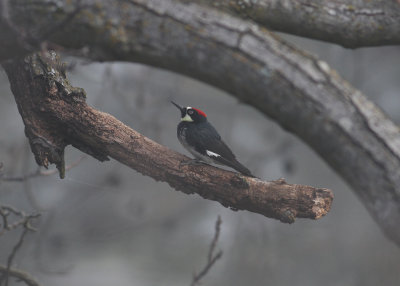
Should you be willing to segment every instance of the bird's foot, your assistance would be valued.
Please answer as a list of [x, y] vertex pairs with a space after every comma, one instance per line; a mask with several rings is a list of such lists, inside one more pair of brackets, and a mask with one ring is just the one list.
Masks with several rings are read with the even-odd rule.
[[192, 159], [187, 161], [183, 161], [180, 163], [180, 167], [187, 165], [193, 165], [197, 166], [198, 165], [202, 165], [206, 164], [206, 163], [200, 160], [196, 159]]

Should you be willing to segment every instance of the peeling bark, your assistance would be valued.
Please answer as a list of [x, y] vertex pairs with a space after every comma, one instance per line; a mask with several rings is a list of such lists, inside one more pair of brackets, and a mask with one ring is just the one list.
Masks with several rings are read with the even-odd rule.
[[145, 137], [108, 114], [99, 111], [86, 104], [83, 90], [70, 86], [64, 74], [57, 70], [57, 56], [53, 52], [45, 57], [36, 55], [4, 64], [18, 107], [25, 124], [25, 131], [38, 164], [46, 167], [50, 163], [56, 164], [63, 178], [65, 170], [63, 154], [65, 146], [69, 144], [100, 160], [106, 160], [111, 157], [145, 175], [167, 183], [174, 188], [187, 194], [196, 193], [204, 198], [220, 202], [224, 206], [236, 210], [247, 210], [288, 223], [293, 223], [296, 217], [315, 219], [321, 218], [330, 210], [333, 195], [330, 190], [301, 185], [291, 185], [282, 180], [267, 182], [207, 165], [201, 166], [180, 166], [181, 162], [188, 160], [189, 158], [155, 142]]

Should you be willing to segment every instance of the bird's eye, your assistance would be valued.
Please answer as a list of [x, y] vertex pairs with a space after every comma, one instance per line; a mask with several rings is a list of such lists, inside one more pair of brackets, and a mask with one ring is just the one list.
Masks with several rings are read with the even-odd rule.
[[190, 115], [193, 115], [194, 111], [191, 109], [190, 109], [186, 112]]

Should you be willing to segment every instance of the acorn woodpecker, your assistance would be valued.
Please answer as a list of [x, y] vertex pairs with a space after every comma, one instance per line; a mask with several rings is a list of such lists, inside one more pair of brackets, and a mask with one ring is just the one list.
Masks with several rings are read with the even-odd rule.
[[228, 166], [247, 176], [254, 177], [248, 169], [238, 162], [235, 156], [227, 145], [222, 141], [221, 137], [216, 130], [207, 120], [206, 114], [201, 110], [191, 107], [182, 107], [172, 101], [171, 102], [181, 111], [181, 121], [177, 127], [177, 136], [180, 143], [197, 159], [190, 161], [190, 163], [199, 163], [203, 162], [210, 163], [214, 163]]

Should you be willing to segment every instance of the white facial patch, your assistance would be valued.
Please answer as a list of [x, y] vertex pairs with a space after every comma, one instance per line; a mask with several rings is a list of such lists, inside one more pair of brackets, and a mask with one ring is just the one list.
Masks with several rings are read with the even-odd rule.
[[193, 122], [193, 120], [187, 113], [182, 119], [181, 117], [181, 121], [192, 122]]
[[[180, 119], [182, 120], [180, 121], [193, 122], [193, 120], [187, 112], [186, 113], [186, 115]], [[193, 109], [190, 107], [186, 107], [186, 111], [187, 111], [190, 109]]]
[[220, 157], [220, 155], [211, 151], [207, 150], [206, 149], [206, 154], [211, 157], [213, 156], [214, 157]]

